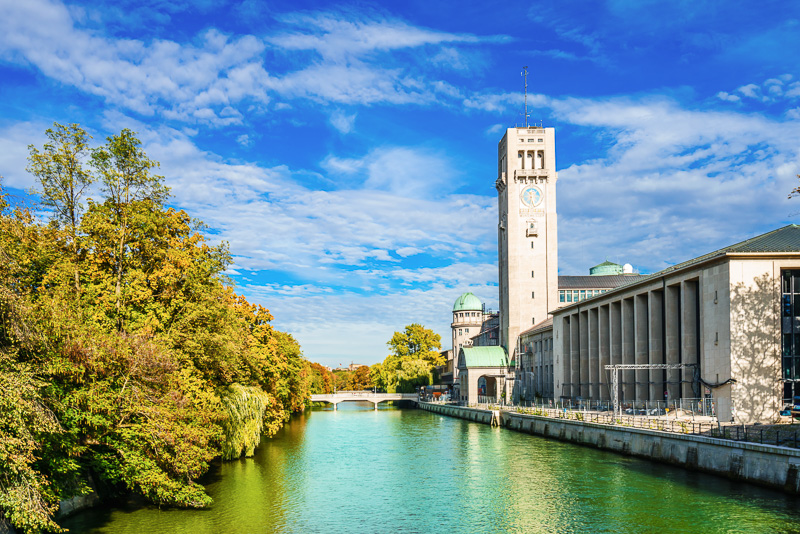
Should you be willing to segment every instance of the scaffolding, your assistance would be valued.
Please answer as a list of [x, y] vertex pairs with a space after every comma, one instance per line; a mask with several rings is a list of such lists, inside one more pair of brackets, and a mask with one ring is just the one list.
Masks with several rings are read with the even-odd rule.
[[619, 371], [626, 370], [640, 370], [644, 369], [649, 370], [653, 369], [658, 370], [667, 370], [691, 368], [697, 367], [697, 364], [614, 364], [610, 365], [605, 365], [605, 369], [612, 371], [612, 399], [615, 418], [621, 415], [619, 399]]

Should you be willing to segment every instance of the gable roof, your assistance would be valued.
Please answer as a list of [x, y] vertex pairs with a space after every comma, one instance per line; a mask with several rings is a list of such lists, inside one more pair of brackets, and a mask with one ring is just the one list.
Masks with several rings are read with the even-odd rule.
[[480, 347], [469, 347], [461, 348], [459, 352], [458, 369], [481, 367], [508, 367], [508, 358], [505, 349], [500, 346], [482, 346]]
[[553, 319], [554, 318], [550, 317], [543, 321], [520, 333], [519, 337], [535, 333], [552, 329], [553, 325]]
[[568, 275], [562, 275], [558, 276], [558, 285], [559, 289], [612, 289], [632, 282], [640, 279], [643, 275], [635, 274], [628, 274], [626, 275], [580, 275], [576, 276]]

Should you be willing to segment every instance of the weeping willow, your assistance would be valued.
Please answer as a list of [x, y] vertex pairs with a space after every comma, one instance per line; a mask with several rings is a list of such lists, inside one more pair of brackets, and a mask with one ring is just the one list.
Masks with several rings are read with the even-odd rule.
[[244, 386], [237, 384], [233, 384], [225, 388], [221, 396], [225, 412], [227, 416], [223, 425], [225, 434], [225, 439], [222, 449], [222, 457], [227, 460], [239, 458], [243, 455], [252, 456], [260, 442], [264, 415], [271, 402], [270, 396], [258, 387], [254, 386]]

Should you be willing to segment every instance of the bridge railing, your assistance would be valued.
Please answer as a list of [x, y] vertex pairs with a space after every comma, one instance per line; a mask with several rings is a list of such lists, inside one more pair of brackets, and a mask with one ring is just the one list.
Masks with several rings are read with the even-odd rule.
[[399, 399], [416, 400], [419, 396], [414, 393], [374, 393], [370, 391], [338, 391], [334, 393], [312, 394], [312, 400], [315, 398], [327, 398], [331, 397], [338, 398], [351, 398], [356, 397], [373, 398]]

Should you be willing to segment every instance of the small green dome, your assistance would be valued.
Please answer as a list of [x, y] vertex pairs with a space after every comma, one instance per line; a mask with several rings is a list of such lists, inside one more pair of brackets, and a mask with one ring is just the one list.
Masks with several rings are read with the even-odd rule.
[[590, 275], [616, 275], [623, 274], [623, 267], [613, 262], [605, 261], [604, 262], [595, 266], [590, 269]]
[[464, 311], [481, 311], [483, 308], [482, 303], [472, 292], [467, 292], [462, 295], [456, 300], [453, 308], [453, 312]]

